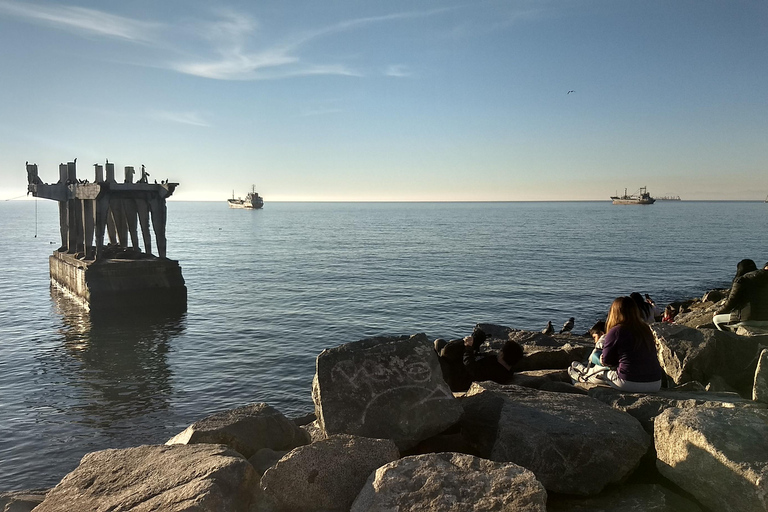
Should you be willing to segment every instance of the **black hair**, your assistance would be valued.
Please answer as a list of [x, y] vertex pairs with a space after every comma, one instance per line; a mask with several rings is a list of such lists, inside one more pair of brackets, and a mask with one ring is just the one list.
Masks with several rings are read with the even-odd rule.
[[737, 265], [737, 271], [734, 280], [739, 277], [749, 272], [757, 270], [756, 264], [753, 260], [749, 259], [742, 259]]
[[502, 358], [507, 365], [514, 367], [524, 356], [524, 352], [522, 347], [516, 342], [512, 340], [507, 340], [501, 349]]
[[601, 320], [597, 322], [590, 328], [589, 333], [591, 335], [595, 334], [599, 334], [601, 335], [606, 333], [606, 324], [604, 320]]

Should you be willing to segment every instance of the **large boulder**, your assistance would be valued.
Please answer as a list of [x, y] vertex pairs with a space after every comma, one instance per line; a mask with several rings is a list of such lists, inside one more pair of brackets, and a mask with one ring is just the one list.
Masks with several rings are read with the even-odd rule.
[[39, 512], [68, 512], [75, 511], [104, 512], [120, 510], [142, 511], [159, 510], [166, 512], [194, 511], [198, 512], [247, 511], [255, 501], [258, 488], [258, 477], [252, 466], [238, 453], [222, 445], [153, 445], [124, 449], [112, 449], [94, 452], [85, 455], [76, 469], [64, 477], [58, 485], [48, 493], [42, 503], [34, 511]]
[[655, 419], [655, 443], [657, 454], [657, 467], [662, 474], [711, 509], [724, 512], [737, 511], [768, 511], [768, 414], [768, 410], [756, 409], [695, 408], [691, 409], [667, 409]]
[[651, 325], [658, 344], [660, 361], [665, 372], [677, 384], [693, 381], [708, 383], [716, 376], [720, 377], [743, 396], [751, 396], [754, 375], [761, 346], [768, 346], [768, 336], [741, 336], [734, 333], [712, 329], [696, 329], [674, 324], [656, 324]]
[[716, 352], [716, 343], [714, 331], [710, 329], [700, 330], [682, 325], [663, 323], [653, 323], [651, 327], [657, 342], [660, 363], [665, 372], [676, 385], [691, 381], [708, 382], [709, 369]]
[[49, 489], [32, 489], [30, 490], [12, 491], [0, 493], [0, 512], [30, 512], [43, 501]]
[[443, 378], [437, 355], [425, 334], [411, 336], [370, 338], [324, 350], [317, 358], [312, 394], [319, 426], [326, 435], [344, 433], [374, 438], [392, 439], [401, 451], [413, 447], [420, 441], [443, 431], [457, 422], [463, 410]]
[[556, 497], [548, 502], [547, 511], [552, 512], [701, 512], [701, 508], [691, 500], [685, 498], [658, 484], [635, 484], [619, 487], [595, 497], [577, 499], [572, 497]]
[[674, 324], [692, 328], [713, 327], [712, 319], [724, 302], [704, 301], [695, 301], [690, 303], [684, 308], [682, 312], [677, 314], [674, 319]]
[[349, 512], [448, 512], [469, 511], [546, 512], [547, 493], [531, 471], [511, 463], [495, 462], [465, 454], [444, 452], [440, 453], [406, 457], [383, 466], [372, 473]]
[[[574, 335], [570, 333], [547, 335], [537, 331], [528, 331], [506, 328], [505, 330], [497, 329], [493, 332], [499, 335], [506, 331], [507, 339], [491, 338], [487, 343], [490, 350], [499, 350], [508, 339], [520, 344], [523, 349], [524, 357], [514, 368], [516, 372], [556, 369], [567, 369], [573, 361], [586, 361], [595, 346], [590, 338]], [[489, 324], [478, 324], [484, 326]]]
[[754, 378], [752, 398], [756, 401], [763, 403], [768, 403], [768, 348], [761, 351]]
[[667, 409], [672, 408], [696, 408], [701, 407], [710, 408], [717, 407], [734, 408], [739, 407], [754, 408], [767, 407], [741, 397], [737, 393], [698, 391], [692, 391], [684, 389], [664, 389], [654, 394], [628, 393], [606, 386], [591, 386], [588, 392], [590, 396], [619, 410], [626, 412], [636, 418], [651, 436], [654, 432], [653, 419]]
[[260, 485], [263, 492], [263, 500], [273, 509], [295, 512], [312, 511], [347, 511], [364, 485], [370, 474], [376, 469], [398, 458], [399, 452], [391, 440], [375, 439], [346, 435], [334, 435], [325, 440], [297, 448], [288, 453], [263, 474]]
[[183, 444], [225, 444], [247, 458], [251, 457], [262, 448], [269, 448], [273, 450], [288, 450], [310, 442], [310, 438], [306, 431], [302, 429], [275, 409], [264, 403], [256, 403], [215, 414], [194, 423], [182, 432], [167, 441], [166, 445]]
[[549, 491], [572, 494], [591, 495], [599, 493], [607, 484], [620, 481], [634, 469], [650, 446], [650, 438], [636, 419], [625, 413], [615, 410], [588, 396], [556, 393], [536, 390], [513, 385], [498, 385], [490, 382], [474, 383], [462, 402], [465, 412], [461, 420], [462, 433], [482, 457], [501, 462], [512, 462], [531, 470]]

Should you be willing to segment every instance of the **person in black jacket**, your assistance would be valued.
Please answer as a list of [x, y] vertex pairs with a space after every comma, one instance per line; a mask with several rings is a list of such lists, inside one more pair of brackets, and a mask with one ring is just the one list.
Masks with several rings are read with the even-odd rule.
[[735, 278], [728, 297], [725, 303], [713, 318], [716, 327], [720, 329], [722, 324], [745, 322], [768, 322], [768, 270], [761, 269], [751, 271]]
[[502, 384], [509, 383], [514, 373], [513, 367], [524, 357], [522, 346], [509, 339], [497, 353], [477, 353], [476, 341], [473, 336], [469, 336], [464, 339], [464, 346], [463, 365], [473, 382], [492, 381]]
[[514, 373], [513, 369], [517, 362], [523, 358], [523, 350], [521, 346], [513, 341], [507, 341], [499, 351], [493, 353], [483, 352], [479, 349], [488, 336], [477, 326], [472, 335], [448, 342], [441, 340], [435, 340], [435, 349], [438, 354], [444, 378], [452, 391], [465, 391], [470, 387], [472, 382], [490, 380], [503, 384], [508, 382], [512, 377]]

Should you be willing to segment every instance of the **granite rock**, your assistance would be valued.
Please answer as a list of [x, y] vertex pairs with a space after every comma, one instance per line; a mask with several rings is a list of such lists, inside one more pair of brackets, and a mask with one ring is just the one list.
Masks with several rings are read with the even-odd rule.
[[348, 435], [333, 435], [328, 439], [297, 448], [288, 453], [264, 473], [260, 484], [264, 501], [268, 502], [274, 510], [284, 510], [293, 512], [312, 511], [347, 511], [364, 485], [370, 474], [376, 469], [398, 458], [399, 453], [394, 443], [389, 440], [367, 438]]
[[715, 511], [768, 511], [768, 410], [739, 408], [734, 409], [712, 408], [675, 409], [664, 410], [655, 420], [655, 443], [657, 454], [657, 466], [661, 474], [695, 497], [700, 502]]
[[50, 489], [32, 489], [30, 490], [12, 491], [0, 493], [0, 512], [30, 512], [43, 501]]
[[250, 458], [263, 447], [275, 450], [288, 450], [310, 442], [309, 435], [302, 429], [275, 409], [264, 403], [256, 403], [215, 414], [194, 423], [182, 432], [168, 441], [166, 445], [203, 443], [212, 444], [224, 444], [237, 451], [246, 458]]
[[77, 511], [104, 512], [121, 510], [137, 512], [159, 510], [166, 512], [194, 511], [198, 512], [211, 511], [247, 512], [255, 501], [258, 488], [258, 476], [251, 465], [238, 453], [222, 445], [201, 444], [197, 445], [150, 445], [124, 449], [109, 449], [86, 454], [76, 469], [64, 477], [59, 484], [48, 493], [35, 512], [68, 512]]
[[479, 455], [494, 461], [514, 463], [530, 469], [549, 491], [582, 495], [598, 494], [608, 483], [618, 482], [631, 473], [650, 446], [650, 438], [636, 419], [626, 413], [615, 410], [588, 396], [548, 392], [512, 385], [498, 385], [490, 382], [474, 383], [462, 402], [465, 412], [461, 420], [462, 433], [473, 445]]
[[548, 512], [702, 512], [701, 508], [694, 502], [658, 484], [633, 484], [619, 487], [595, 497], [578, 499], [570, 497], [558, 497], [549, 501], [547, 509]]
[[763, 349], [760, 354], [760, 355], [755, 374], [753, 386], [753, 392], [752, 396], [753, 400], [764, 403], [768, 403], [768, 349]]
[[457, 422], [463, 411], [443, 378], [438, 357], [425, 334], [411, 336], [370, 338], [324, 350], [317, 358], [312, 394], [319, 426], [326, 435], [344, 433], [375, 438], [392, 439], [401, 451], [413, 447], [420, 441], [443, 431]]
[[494, 462], [469, 455], [445, 452], [433, 454], [406, 457], [382, 466], [372, 474], [352, 505], [350, 512], [450, 512], [469, 511], [546, 512], [546, 490], [530, 471], [511, 463]]
[[736, 393], [700, 391], [691, 391], [684, 389], [664, 389], [654, 394], [626, 393], [616, 389], [604, 386], [592, 386], [588, 392], [590, 396], [614, 408], [625, 412], [636, 418], [651, 436], [654, 432], [654, 418], [669, 408], [695, 408], [699, 407], [708, 408], [718, 407], [731, 408], [763, 408], [764, 406], [743, 398]]

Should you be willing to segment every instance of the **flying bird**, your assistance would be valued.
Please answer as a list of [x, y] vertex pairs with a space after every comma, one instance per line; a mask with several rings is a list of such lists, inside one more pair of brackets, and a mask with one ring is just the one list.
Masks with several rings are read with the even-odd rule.
[[546, 328], [541, 331], [542, 334], [550, 335], [554, 333], [554, 328], [551, 321], [548, 321], [547, 324]]
[[574, 326], [574, 317], [570, 317], [568, 321], [565, 322], [562, 329], [559, 333], [561, 334], [572, 330]]
[[567, 93], [568, 94], [576, 92], [573, 90], [569, 90]]

